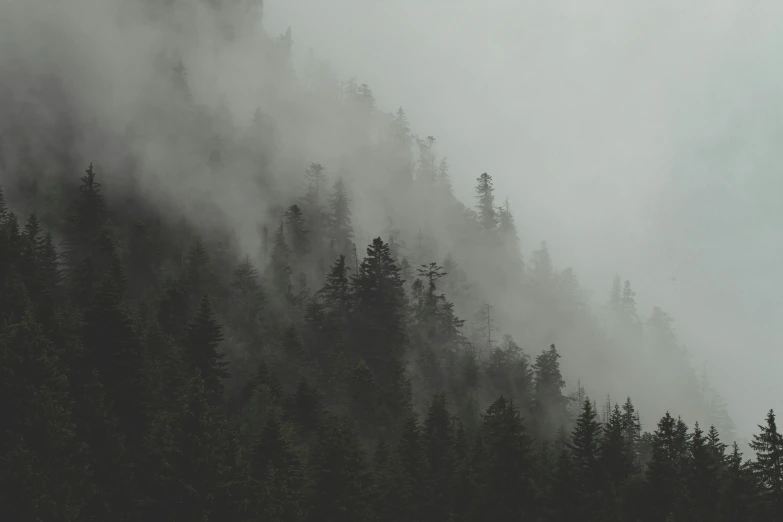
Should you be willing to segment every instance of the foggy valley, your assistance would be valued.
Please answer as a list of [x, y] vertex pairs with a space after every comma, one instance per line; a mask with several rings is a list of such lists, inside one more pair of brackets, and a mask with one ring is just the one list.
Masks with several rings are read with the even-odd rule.
[[660, 3], [564, 0], [552, 3], [421, 0], [0, 0], [0, 412], [0, 514], [7, 520], [521, 521], [783, 521], [783, 439], [777, 429], [779, 351], [783, 246], [779, 236], [781, 78], [776, 57], [783, 7], [763, 2]]

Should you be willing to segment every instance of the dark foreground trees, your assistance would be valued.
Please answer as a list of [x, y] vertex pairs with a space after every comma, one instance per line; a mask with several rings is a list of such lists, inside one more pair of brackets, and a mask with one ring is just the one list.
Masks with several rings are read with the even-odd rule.
[[[23, 227], [4, 204], [0, 208], [0, 512], [5, 520], [193, 520], [348, 521], [560, 521], [725, 522], [781, 520], [783, 513], [783, 439], [771, 410], [751, 445], [757, 459], [748, 460], [713, 427], [690, 426], [667, 412], [652, 433], [642, 433], [633, 403], [608, 405], [602, 417], [587, 396], [577, 404], [563, 394], [560, 356], [554, 344], [530, 360], [509, 337], [483, 363], [461, 332], [463, 323], [438, 285], [447, 274], [435, 263], [422, 266], [413, 282], [403, 281], [401, 264], [381, 237], [373, 240], [357, 264], [344, 253], [352, 239], [344, 184], [336, 184], [330, 227], [311, 227], [331, 235], [335, 259], [319, 290], [291, 296], [289, 253], [283, 228], [279, 229], [265, 279], [247, 257], [220, 265], [218, 251], [196, 236], [182, 269], [159, 278], [166, 257], [133, 250], [138, 230], [98, 226], [110, 214], [90, 168], [62, 233], [70, 239], [63, 262], [34, 214]], [[294, 256], [307, 256], [304, 214], [292, 206], [286, 212]], [[480, 184], [482, 225], [494, 226], [490, 178]], [[153, 282], [128, 293], [128, 280]], [[329, 245], [326, 235], [311, 244]], [[500, 391], [490, 402], [479, 397]]]

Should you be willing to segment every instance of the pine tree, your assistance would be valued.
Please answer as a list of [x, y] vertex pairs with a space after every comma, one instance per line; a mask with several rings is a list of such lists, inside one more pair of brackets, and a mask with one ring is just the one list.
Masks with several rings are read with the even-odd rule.
[[709, 445], [709, 441], [705, 436], [698, 423], [696, 422], [689, 443], [690, 460], [687, 467], [686, 485], [689, 496], [688, 500], [689, 506], [688, 512], [690, 517], [695, 520], [716, 520], [718, 516], [717, 506], [719, 499], [721, 483], [719, 473], [722, 460], [717, 460]]
[[547, 284], [551, 284], [554, 276], [554, 271], [552, 262], [546, 242], [542, 242], [539, 249], [533, 252], [531, 261], [530, 272], [533, 279], [539, 286], [546, 286]]
[[485, 520], [512, 521], [535, 517], [537, 510], [535, 503], [531, 473], [533, 461], [530, 440], [522, 424], [519, 412], [510, 401], [501, 397], [486, 409], [480, 434], [483, 447], [480, 460], [478, 502], [477, 510]]
[[171, 474], [168, 484], [169, 499], [166, 503], [166, 507], [173, 511], [172, 515], [183, 520], [213, 520], [223, 518], [226, 514], [227, 483], [229, 476], [226, 458], [226, 442], [224, 428], [218, 417], [218, 412], [210, 403], [210, 395], [201, 376], [201, 370], [196, 368], [185, 389], [181, 411], [175, 415], [172, 424], [172, 434], [171, 443], [166, 449], [165, 457]]
[[451, 493], [454, 482], [454, 475], [456, 471], [455, 436], [452, 420], [447, 408], [446, 396], [442, 393], [436, 393], [425, 418], [423, 438], [424, 450], [427, 466], [427, 495], [424, 508], [424, 518], [433, 522], [449, 520], [449, 514], [452, 508], [452, 502]]
[[717, 506], [722, 514], [721, 520], [728, 522], [742, 522], [746, 520], [753, 520], [751, 514], [758, 513], [763, 514], [762, 510], [758, 509], [758, 502], [760, 495], [761, 487], [751, 461], [745, 461], [737, 443], [733, 442], [731, 451], [726, 458], [725, 464], [726, 468], [725, 483], [720, 501]]
[[492, 177], [486, 173], [482, 173], [477, 179], [476, 192], [476, 198], [478, 199], [477, 210], [481, 227], [486, 231], [494, 230], [498, 224], [498, 218], [494, 202], [494, 189]]
[[615, 404], [603, 429], [600, 451], [601, 469], [612, 486], [623, 486], [634, 470], [633, 449], [631, 440], [628, 436], [624, 416], [618, 405]]
[[113, 269], [102, 282], [86, 315], [83, 334], [85, 366], [87, 370], [98, 369], [109, 402], [113, 407], [112, 413], [120, 420], [120, 425], [132, 452], [140, 447], [144, 434], [144, 430], [150, 419], [151, 397], [150, 380], [147, 371], [148, 360], [131, 312], [127, 308], [122, 298], [126, 285], [124, 274], [116, 259]]
[[254, 513], [259, 519], [266, 520], [297, 521], [302, 520], [304, 508], [301, 492], [304, 485], [304, 470], [291, 439], [290, 430], [274, 410], [267, 414], [263, 428], [257, 434], [250, 447], [249, 472], [254, 487], [255, 499]]
[[553, 521], [560, 522], [568, 522], [578, 519], [582, 514], [580, 510], [579, 495], [579, 486], [577, 478], [577, 471], [563, 431], [559, 444], [551, 488], [549, 494], [547, 510], [551, 515]]
[[602, 427], [598, 421], [595, 410], [590, 400], [586, 397], [583, 403], [582, 410], [577, 419], [571, 438], [570, 448], [575, 468], [578, 487], [580, 510], [582, 514], [593, 517], [599, 512], [598, 484], [600, 479], [599, 464], [599, 447], [601, 440]]
[[230, 312], [228, 316], [230, 320], [227, 326], [231, 326], [241, 339], [247, 343], [260, 344], [259, 334], [261, 319], [265, 298], [264, 292], [259, 280], [258, 272], [251, 262], [249, 256], [245, 257], [233, 273], [233, 279], [231, 283], [232, 292], [229, 307]]
[[85, 257], [92, 257], [94, 263], [98, 263], [98, 270], [102, 271], [106, 268], [97, 257], [97, 244], [98, 238], [108, 216], [108, 210], [102, 190], [101, 184], [95, 181], [96, 173], [91, 163], [82, 178], [78, 197], [72, 204], [65, 224], [66, 236], [66, 247], [65, 258], [70, 269], [74, 270]]
[[284, 228], [283, 222], [281, 222], [276, 234], [271, 256], [271, 260], [268, 268], [269, 276], [275, 289], [281, 296], [290, 297], [292, 288], [290, 277], [292, 272], [289, 249], [285, 239]]
[[429, 491], [426, 470], [426, 461], [425, 450], [421, 428], [416, 415], [409, 415], [405, 421], [395, 451], [393, 463], [394, 469], [394, 489], [397, 518], [403, 520], [420, 520], [424, 514], [424, 507]]
[[631, 463], [634, 470], [640, 469], [641, 461], [640, 449], [641, 441], [641, 422], [630, 397], [627, 397], [626, 401], [623, 406], [622, 421], [624, 437], [631, 456]]
[[186, 273], [186, 279], [191, 299], [196, 299], [205, 294], [209, 289], [213, 278], [210, 269], [210, 259], [201, 236], [197, 235], [194, 238], [187, 254]]
[[323, 414], [321, 402], [322, 395], [306, 378], [302, 378], [297, 386], [296, 390], [292, 398], [289, 410], [299, 431], [302, 436], [307, 437], [314, 433], [320, 419]]
[[647, 502], [645, 507], [652, 519], [661, 519], [672, 513], [680, 499], [679, 495], [683, 488], [683, 465], [686, 461], [688, 452], [687, 439], [687, 433], [683, 433], [683, 427], [680, 421], [676, 420], [667, 412], [659, 422], [652, 440], [652, 458], [647, 468]]
[[310, 252], [310, 246], [309, 231], [306, 226], [306, 221], [303, 213], [301, 209], [298, 205], [294, 204], [289, 207], [285, 213], [285, 222], [293, 252], [297, 259], [301, 260]]
[[348, 197], [347, 188], [342, 178], [338, 178], [333, 187], [333, 191], [329, 203], [329, 208], [330, 212], [329, 217], [330, 239], [333, 244], [337, 254], [349, 255], [354, 236], [354, 232], [351, 222], [351, 216], [350, 203]]
[[518, 231], [509, 204], [508, 199], [506, 199], [504, 206], [498, 209], [498, 226], [499, 234], [504, 246], [504, 251], [512, 263], [512, 267], [522, 269], [523, 267], [520, 252], [520, 243]]
[[759, 425], [760, 433], [753, 436], [750, 446], [756, 454], [756, 460], [755, 471], [761, 484], [763, 485], [765, 498], [769, 515], [776, 520], [783, 516], [783, 436], [777, 431], [775, 412], [770, 409], [766, 418], [766, 425]]
[[3, 429], [0, 433], [0, 460], [4, 463], [0, 467], [0, 511], [10, 520], [79, 520], [84, 516], [83, 509], [91, 494], [90, 487], [91, 471], [87, 464], [86, 446], [77, 438], [68, 380], [61, 368], [56, 349], [46, 337], [40, 327], [29, 314], [21, 323], [4, 325], [0, 330], [0, 407], [3, 412]]
[[224, 357], [219, 348], [224, 338], [221, 325], [215, 320], [209, 300], [205, 295], [195, 316], [188, 327], [183, 342], [183, 356], [186, 368], [191, 376], [195, 370], [199, 370], [201, 384], [210, 400], [214, 402], [222, 398], [224, 387], [223, 380], [228, 377], [227, 364], [223, 359]]
[[355, 430], [348, 420], [341, 418], [331, 418], [321, 424], [314, 444], [311, 451], [309, 467], [310, 478], [308, 492], [310, 510], [307, 519], [311, 522], [364, 522], [373, 518], [373, 511], [370, 501], [372, 497], [372, 473]]
[[352, 297], [349, 275], [350, 267], [347, 266], [345, 255], [340, 255], [334, 262], [323, 287], [317, 294], [323, 301], [327, 309], [330, 321], [330, 324], [338, 326], [345, 324], [351, 311]]
[[361, 347], [362, 355], [375, 376], [380, 387], [383, 391], [387, 409], [395, 415], [406, 409], [410, 399], [406, 381], [404, 357], [407, 337], [404, 322], [405, 296], [399, 269], [393, 261], [388, 245], [377, 237], [367, 250], [367, 256], [362, 262], [358, 273], [353, 280], [353, 294], [355, 298], [356, 317], [353, 319], [357, 336], [356, 342]]
[[7, 205], [5, 200], [5, 196], [2, 187], [0, 187], [0, 227], [2, 227], [6, 222], [8, 218], [9, 213]]
[[539, 433], [545, 437], [552, 437], [565, 420], [567, 399], [562, 392], [565, 384], [560, 371], [559, 361], [560, 355], [556, 350], [555, 345], [551, 345], [550, 349], [543, 352], [536, 357], [533, 367], [535, 378], [535, 388], [534, 413]]

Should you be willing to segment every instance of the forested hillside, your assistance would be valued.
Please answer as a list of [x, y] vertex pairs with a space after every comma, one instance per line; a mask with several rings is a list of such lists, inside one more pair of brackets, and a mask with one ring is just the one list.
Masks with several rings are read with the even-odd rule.
[[[640, 319], [631, 283], [618, 277], [596, 304], [580, 286], [573, 269], [557, 269], [543, 242], [527, 257], [510, 209], [486, 172], [477, 176], [474, 201], [460, 202], [451, 189], [448, 161], [438, 155], [435, 137], [420, 138], [409, 128], [404, 110], [384, 114], [367, 85], [341, 81], [315, 58], [301, 79], [290, 62], [292, 31], [272, 39], [252, 23], [261, 5], [241, 2], [106, 3], [78, 2], [117, 30], [100, 33], [105, 49], [48, 34], [58, 61], [23, 46], [4, 47], [0, 71], [9, 80], [0, 91], [0, 352], [2, 427], [0, 438], [0, 511], [7, 520], [158, 520], [403, 521], [490, 520], [701, 521], [778, 520], [783, 514], [783, 443], [771, 411], [753, 442], [754, 461], [742, 456], [724, 400], [692, 364], [663, 309]], [[18, 25], [5, 27], [9, 40], [40, 27], [39, 19], [19, 13]], [[61, 34], [76, 35], [86, 22], [63, 17]]]

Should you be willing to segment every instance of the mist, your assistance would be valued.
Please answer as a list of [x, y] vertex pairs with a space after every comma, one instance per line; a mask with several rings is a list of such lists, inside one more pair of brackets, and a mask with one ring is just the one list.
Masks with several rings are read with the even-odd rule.
[[[671, 314], [696, 372], [706, 362], [714, 384], [727, 399], [741, 436], [752, 432], [774, 395], [775, 370], [782, 361], [776, 350], [775, 319], [782, 303], [774, 289], [781, 283], [781, 244], [773, 239], [775, 218], [783, 215], [773, 199], [782, 187], [775, 145], [779, 79], [773, 67], [777, 6], [760, 4], [746, 10], [731, 2], [688, 5], [608, 2], [547, 4], [496, 2], [482, 8], [470, 3], [341, 0], [250, 3], [172, 2], [170, 10], [156, 3], [79, 1], [75, 4], [51, 6], [45, 2], [5, 1], [0, 12], [0, 43], [6, 103], [3, 181], [13, 202], [16, 184], [4, 182], [26, 161], [16, 146], [26, 138], [45, 180], [94, 161], [110, 187], [124, 187], [202, 229], [219, 224], [234, 237], [236, 250], [258, 260], [260, 223], [272, 224], [281, 201], [304, 191], [306, 167], [314, 161], [349, 180], [358, 249], [395, 225], [412, 244], [418, 232], [439, 239], [431, 255], [439, 263], [452, 252], [478, 291], [474, 299], [497, 308], [500, 331], [528, 341], [522, 348], [533, 353], [562, 338], [568, 386], [583, 382], [594, 396], [631, 394], [655, 417], [668, 408], [672, 397], [657, 398], [669, 375], [664, 362], [641, 390], [632, 385], [652, 364], [642, 348], [626, 341], [624, 359], [609, 362], [563, 332], [528, 334], [522, 315], [534, 305], [508, 288], [506, 274], [472, 246], [418, 195], [412, 208], [396, 208], [382, 171], [364, 151], [382, 136], [390, 114], [403, 107], [415, 135], [436, 137], [435, 155], [448, 158], [455, 197], [472, 208], [476, 176], [485, 171], [493, 175], [499, 205], [507, 198], [518, 228], [524, 262], [546, 240], [557, 271], [572, 266], [595, 310], [605, 306], [614, 275], [632, 281], [643, 321], [657, 305]], [[309, 94], [315, 63], [329, 62], [332, 78], [369, 84], [377, 111], [368, 128], [364, 114], [336, 120], [335, 98]], [[270, 118], [268, 152], [250, 145], [242, 136], [257, 109]], [[70, 124], [72, 145], [55, 140], [69, 161], [51, 164], [52, 128]], [[178, 63], [184, 64], [185, 92], [166, 82]], [[179, 102], [182, 91], [204, 111], [195, 114]], [[266, 162], [267, 185], [257, 184], [258, 161]], [[470, 323], [475, 310], [457, 306]], [[291, 64], [282, 57], [290, 46]]]
[[476, 173], [488, 170], [515, 212], [525, 258], [545, 238], [557, 265], [571, 265], [598, 303], [604, 303], [615, 273], [632, 281], [644, 317], [654, 305], [668, 310], [697, 367], [705, 361], [742, 434], [752, 432], [776, 392], [776, 372], [782, 362], [777, 319], [783, 309], [779, 289], [783, 280], [783, 244], [775, 238], [783, 213], [776, 200], [783, 186], [779, 151], [782, 78], [778, 58], [781, 7], [771, 2], [659, 2], [579, 1], [537, 2], [353, 1], [267, 1], [264, 25], [274, 34], [293, 27], [297, 61], [304, 64], [311, 47], [345, 76], [355, 76], [371, 85], [381, 107], [404, 106], [415, 132], [436, 136], [439, 153], [449, 158], [455, 192], [470, 205]]
[[433, 520], [773, 520], [783, 514], [783, 437], [776, 424], [780, 299], [783, 176], [779, 58], [783, 5], [736, 2], [507, 1], [317, 0], [6, 0], [0, 3], [0, 383], [0, 492], [0, 512], [19, 520], [284, 520], [293, 522]]

